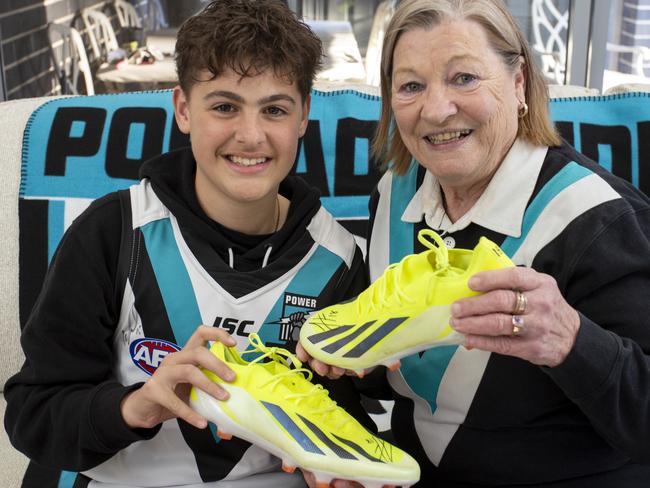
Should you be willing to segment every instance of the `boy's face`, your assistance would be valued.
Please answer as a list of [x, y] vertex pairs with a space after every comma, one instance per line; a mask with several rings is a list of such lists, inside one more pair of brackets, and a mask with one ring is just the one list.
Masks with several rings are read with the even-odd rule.
[[197, 165], [195, 186], [199, 201], [210, 217], [219, 209], [227, 209], [251, 203], [274, 205], [279, 184], [289, 172], [295, 160], [298, 140], [305, 132], [308, 120], [309, 98], [304, 103], [296, 85], [276, 76], [272, 70], [267, 70], [258, 76], [242, 78], [232, 70], [228, 70], [211, 81], [209, 72], [200, 73], [198, 82], [191, 87], [189, 98], [178, 86], [173, 93], [176, 120], [181, 131], [190, 134], [191, 146]]

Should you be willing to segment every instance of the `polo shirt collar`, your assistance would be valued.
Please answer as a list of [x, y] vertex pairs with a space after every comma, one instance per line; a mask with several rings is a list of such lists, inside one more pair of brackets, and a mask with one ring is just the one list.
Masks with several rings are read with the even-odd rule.
[[407, 206], [401, 218], [402, 222], [419, 223], [423, 217], [429, 227], [451, 233], [465, 228], [472, 223], [476, 224], [502, 234], [516, 237], [520, 237], [524, 211], [532, 194], [548, 149], [548, 146], [536, 146], [517, 138], [485, 190], [471, 209], [453, 224], [449, 219], [444, 209], [440, 186], [436, 177], [427, 170], [421, 185]]

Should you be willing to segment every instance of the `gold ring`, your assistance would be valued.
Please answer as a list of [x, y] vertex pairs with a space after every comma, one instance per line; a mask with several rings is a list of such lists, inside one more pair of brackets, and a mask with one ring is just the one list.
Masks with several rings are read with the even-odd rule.
[[515, 303], [513, 309], [511, 313], [514, 315], [521, 315], [525, 313], [527, 306], [527, 298], [524, 293], [519, 290], [515, 290], [516, 298]]
[[525, 319], [521, 316], [517, 315], [512, 315], [512, 334], [513, 336], [517, 336], [521, 334], [525, 327], [524, 320]]

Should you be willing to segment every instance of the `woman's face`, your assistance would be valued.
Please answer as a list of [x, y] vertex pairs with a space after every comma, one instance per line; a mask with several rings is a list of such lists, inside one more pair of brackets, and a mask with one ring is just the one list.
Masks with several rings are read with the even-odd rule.
[[519, 100], [524, 101], [524, 78], [521, 65], [513, 72], [490, 47], [487, 35], [480, 24], [465, 20], [441, 24], [428, 29], [420, 28], [403, 33], [396, 44], [393, 57], [392, 108], [402, 140], [413, 156], [448, 188], [470, 188], [487, 184], [512, 144], [517, 134]]

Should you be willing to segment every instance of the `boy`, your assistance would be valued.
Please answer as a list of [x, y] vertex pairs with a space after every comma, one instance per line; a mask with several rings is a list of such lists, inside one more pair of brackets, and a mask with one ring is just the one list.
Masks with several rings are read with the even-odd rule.
[[[191, 384], [223, 400], [228, 395], [199, 370], [201, 366], [230, 381], [234, 374], [204, 347], [209, 340], [245, 348], [248, 334], [256, 331], [266, 343], [294, 349], [302, 319], [309, 311], [351, 297], [365, 286], [362, 257], [352, 238], [320, 205], [317, 192], [289, 173], [296, 156], [298, 141], [307, 128], [311, 86], [322, 53], [319, 39], [279, 0], [218, 0], [184, 24], [177, 35], [176, 58], [180, 86], [173, 90], [175, 117], [181, 131], [190, 134], [191, 147], [159, 156], [142, 166], [140, 184], [97, 200], [75, 221], [62, 240], [21, 340], [27, 359], [21, 371], [8, 382], [5, 391], [8, 404], [5, 422], [13, 445], [33, 460], [24, 484], [46, 486], [45, 473], [53, 474], [57, 486], [206, 486], [266, 486], [303, 484], [302, 477], [279, 472], [280, 462], [261, 449], [238, 439], [219, 443], [204, 419], [186, 405]], [[363, 415], [349, 384], [338, 381], [331, 395], [358, 415]], [[83, 473], [59, 473], [45, 468]]]

